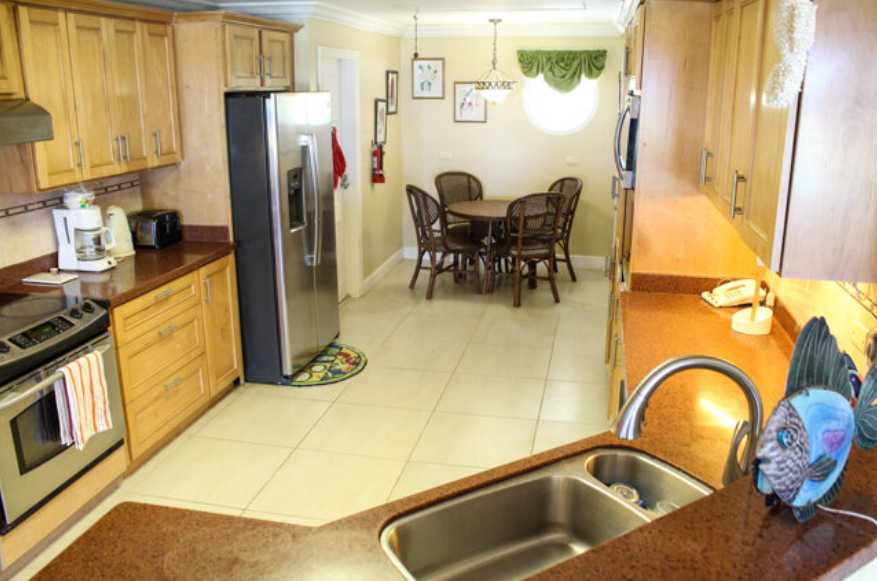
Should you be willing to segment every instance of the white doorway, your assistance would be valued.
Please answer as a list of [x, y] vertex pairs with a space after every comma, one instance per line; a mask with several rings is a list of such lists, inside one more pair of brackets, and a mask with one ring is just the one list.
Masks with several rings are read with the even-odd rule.
[[349, 296], [356, 297], [361, 296], [363, 283], [361, 170], [359, 96], [359, 52], [318, 46], [318, 90], [330, 92], [332, 99], [332, 124], [336, 128], [338, 140], [346, 160], [346, 174], [335, 191], [335, 219], [338, 263], [339, 301]]

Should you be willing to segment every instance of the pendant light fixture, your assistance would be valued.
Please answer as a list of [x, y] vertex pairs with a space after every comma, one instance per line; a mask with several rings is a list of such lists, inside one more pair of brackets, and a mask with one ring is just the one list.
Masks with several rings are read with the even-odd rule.
[[489, 19], [494, 27], [493, 53], [492, 68], [478, 79], [475, 83], [475, 89], [485, 97], [489, 101], [494, 103], [504, 100], [511, 92], [514, 88], [516, 81], [509, 80], [506, 75], [497, 69], [497, 25], [503, 20], [499, 19]]

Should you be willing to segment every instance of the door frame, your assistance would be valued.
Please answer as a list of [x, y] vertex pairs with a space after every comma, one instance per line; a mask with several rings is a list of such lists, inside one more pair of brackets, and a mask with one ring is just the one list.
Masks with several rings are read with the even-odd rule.
[[342, 198], [344, 237], [345, 244], [344, 253], [348, 257], [345, 276], [348, 296], [357, 297], [362, 295], [364, 283], [363, 260], [363, 222], [362, 183], [364, 178], [362, 174], [361, 139], [360, 76], [360, 52], [323, 46], [317, 46], [317, 82], [319, 90], [323, 90], [322, 72], [324, 59], [331, 59], [340, 61], [342, 65], [347, 65], [347, 73], [342, 72], [342, 76], [349, 75], [348, 79], [352, 80], [353, 95], [351, 111], [353, 122], [353, 150], [345, 153], [348, 177], [350, 186], [347, 190], [339, 190], [344, 192]]

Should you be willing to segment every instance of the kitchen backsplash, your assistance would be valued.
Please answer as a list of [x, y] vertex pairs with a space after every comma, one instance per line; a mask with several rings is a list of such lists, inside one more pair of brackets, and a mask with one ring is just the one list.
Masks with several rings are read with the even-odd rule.
[[[57, 251], [57, 242], [50, 208], [61, 206], [62, 190], [30, 194], [5, 194], [0, 197], [0, 269]], [[121, 206], [127, 213], [142, 209], [142, 201], [139, 175], [132, 174], [104, 179], [86, 184], [86, 188], [96, 192], [96, 203], [104, 210], [111, 205]]]
[[840, 348], [848, 353], [856, 364], [860, 372], [864, 374], [870, 366], [863, 351], [864, 343], [864, 332], [877, 326], [877, 285], [840, 283], [825, 281], [785, 279], [771, 272], [766, 281], [777, 296], [778, 300], [794, 319], [798, 331], [812, 316], [825, 316], [833, 335], [838, 339]]

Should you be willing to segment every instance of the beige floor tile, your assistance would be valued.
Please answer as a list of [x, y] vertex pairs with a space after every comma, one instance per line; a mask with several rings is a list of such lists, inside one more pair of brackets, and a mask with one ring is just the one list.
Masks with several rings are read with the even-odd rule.
[[404, 469], [390, 496], [390, 500], [394, 500], [420, 492], [480, 472], [481, 468], [412, 462], [408, 462]]
[[545, 379], [551, 357], [551, 348], [543, 347], [476, 345], [468, 345], [457, 369], [457, 373], [497, 376], [534, 378]]
[[308, 450], [404, 460], [409, 456], [429, 418], [429, 411], [336, 403], [319, 421], [300, 445], [301, 449]]
[[248, 518], [278, 522], [310, 527], [318, 527], [332, 521], [321, 519], [307, 518], [289, 515], [278, 514], [248, 510], [245, 510], [241, 516]]
[[495, 311], [483, 318], [472, 340], [472, 344], [485, 344], [494, 346], [511, 345], [530, 347], [553, 347], [558, 318], [555, 314], [535, 315], [522, 310], [509, 314], [504, 312], [501, 314]]
[[599, 343], [595, 343], [590, 351], [567, 347], [555, 347], [551, 355], [550, 367], [548, 371], [548, 380], [573, 381], [591, 383], [604, 383], [608, 381], [608, 366], [605, 362], [603, 349]]
[[442, 294], [442, 288], [437, 289], [432, 300], [425, 299], [412, 310], [411, 315], [438, 315], [450, 317], [478, 317], [483, 315], [489, 307], [490, 301], [488, 296], [475, 294], [468, 285], [467, 288], [472, 296], [447, 296]]
[[252, 511], [298, 516], [310, 519], [333, 520], [382, 504], [386, 501], [404, 466], [404, 461], [297, 450], [283, 465], [247, 508]]
[[486, 468], [497, 466], [530, 455], [536, 426], [536, 422], [532, 420], [466, 415], [437, 412], [434, 413], [410, 459], [411, 461]]
[[236, 507], [228, 507], [219, 505], [185, 501], [159, 497], [149, 495], [132, 493], [123, 493], [120, 498], [120, 502], [133, 502], [163, 506], [204, 512], [208, 512], [233, 516], [241, 516], [243, 509]]
[[545, 380], [481, 375], [455, 374], [451, 379], [436, 409], [439, 411], [531, 419], [538, 419]]
[[246, 393], [254, 393], [274, 397], [280, 397], [299, 400], [309, 400], [330, 402], [334, 401], [342, 394], [346, 387], [347, 382], [345, 381], [323, 386], [305, 387], [282, 386], [265, 384], [248, 383], [241, 389]]
[[419, 315], [411, 314], [390, 334], [390, 339], [409, 341], [423, 338], [427, 338], [437, 341], [461, 342], [466, 343], [472, 338], [481, 320], [481, 316], [458, 316], [450, 317], [446, 315]]
[[298, 400], [252, 392], [248, 392], [241, 395], [234, 405], [225, 408], [210, 421], [193, 433], [197, 436], [295, 448], [303, 438], [329, 407], [331, 403], [319, 401]]
[[236, 387], [221, 400], [215, 404], [197, 420], [185, 430], [185, 434], [192, 434], [201, 429], [204, 425], [208, 423], [219, 414], [227, 407], [244, 391], [242, 387]]
[[609, 395], [608, 384], [594, 384], [554, 381], [548, 380], [546, 386], [539, 420], [587, 423], [601, 425], [607, 422], [608, 399]]
[[337, 401], [343, 403], [362, 404], [425, 410], [433, 410], [451, 376], [449, 372], [424, 371], [386, 368], [370, 365], [358, 375], [346, 381], [347, 387]]
[[135, 493], [194, 502], [198, 502], [244, 509], [293, 450], [288, 448], [212, 439], [192, 436], [170, 454], [144, 478], [138, 481], [131, 489]]
[[608, 422], [601, 424], [590, 424], [570, 422], [539, 421], [533, 448], [534, 454], [570, 443], [607, 431], [609, 427]]
[[466, 344], [461, 342], [436, 341], [425, 337], [414, 339], [399, 339], [391, 338], [386, 341], [371, 360], [373, 364], [383, 367], [406, 369], [441, 371], [449, 372], [454, 370], [459, 362], [466, 348]]

